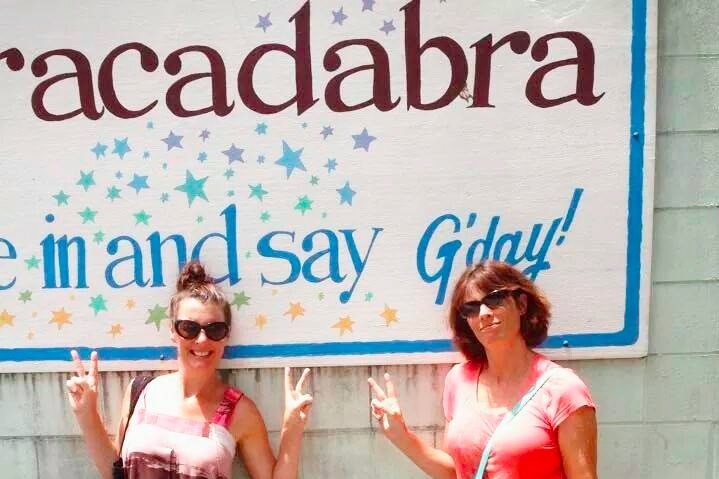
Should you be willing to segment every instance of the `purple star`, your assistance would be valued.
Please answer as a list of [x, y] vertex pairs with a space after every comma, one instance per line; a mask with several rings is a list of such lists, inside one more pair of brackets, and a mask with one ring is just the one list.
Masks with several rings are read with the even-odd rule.
[[393, 20], [385, 21], [383, 19], [383, 25], [379, 30], [383, 32], [387, 35], [392, 31], [396, 30], [396, 28], [393, 23]]
[[362, 8], [362, 12], [367, 11], [365, 10], [373, 11], [373, 5], [375, 4], [375, 0], [362, 0], [363, 5]]
[[242, 158], [242, 154], [244, 151], [244, 149], [237, 148], [233, 143], [229, 149], [221, 152], [228, 157], [228, 163], [230, 164], [235, 161], [244, 162]]
[[265, 33], [267, 28], [269, 28], [272, 24], [272, 23], [269, 18], [270, 16], [270, 12], [268, 12], [265, 16], [259, 15], [258, 16], [258, 22], [255, 27], [256, 28], [261, 28]]
[[354, 149], [362, 148], [366, 151], [368, 151], [371, 142], [376, 140], [377, 138], [368, 134], [366, 127], [360, 134], [356, 135], [352, 135], [353, 139], [355, 140]]
[[343, 11], [343, 7], [339, 7], [341, 8], [337, 11], [332, 11], [333, 19], [332, 24], [338, 24], [342, 27], [343, 23], [348, 17]]
[[199, 136], [203, 141], [203, 142], [207, 140], [209, 138], [210, 134], [210, 133], [207, 129], [203, 129], [203, 130]]
[[173, 148], [178, 148], [182, 149], [181, 141], [184, 136], [175, 135], [171, 130], [167, 138], [161, 140], [167, 144], [167, 152]]
[[327, 137], [331, 135], [333, 135], [333, 128], [330, 126], [324, 126], [320, 134], [323, 136], [323, 140], [326, 140]]

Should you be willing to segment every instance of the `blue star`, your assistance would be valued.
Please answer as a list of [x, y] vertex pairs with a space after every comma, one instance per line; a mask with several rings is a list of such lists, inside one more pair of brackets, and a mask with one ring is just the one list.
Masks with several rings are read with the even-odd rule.
[[198, 180], [194, 178], [190, 171], [186, 169], [186, 179], [185, 183], [174, 188], [176, 190], [186, 193], [188, 200], [188, 206], [191, 206], [195, 198], [199, 197], [207, 201], [209, 201], [204, 192], [204, 184], [209, 177], [206, 177]]
[[323, 137], [323, 140], [326, 140], [328, 136], [333, 135], [333, 131], [334, 129], [330, 126], [325, 126], [320, 133]]
[[87, 173], [80, 171], [81, 178], [75, 184], [82, 186], [87, 193], [89, 187], [96, 184], [93, 177], [94, 171]]
[[101, 156], [105, 157], [106, 148], [107, 150], [107, 145], [104, 145], [98, 142], [90, 151], [95, 154], [96, 158], [96, 161]]
[[283, 149], [283, 155], [274, 163], [286, 167], [287, 178], [289, 179], [295, 168], [299, 169], [303, 171], [307, 171], [300, 158], [304, 148], [300, 148], [299, 150], [293, 151], [287, 143], [283, 139], [282, 143]]
[[318, 184], [319, 182], [319, 177], [312, 175], [310, 180], [310, 184], [313, 185], [313, 186]]
[[236, 161], [243, 162], [242, 156], [244, 149], [237, 148], [233, 143], [229, 149], [221, 152], [228, 157], [228, 163], [230, 164]]
[[200, 152], [198, 156], [197, 160], [202, 163], [206, 161], [207, 161], [207, 153], [205, 152]]
[[354, 149], [362, 148], [366, 151], [368, 151], [371, 142], [376, 140], [377, 138], [368, 134], [366, 127], [360, 134], [356, 135], [352, 135], [353, 139], [355, 140]]
[[123, 177], [123, 173], [121, 171], [117, 171], [115, 175], [115, 176], [117, 179], [121, 179]]
[[264, 155], [259, 155], [257, 159], [257, 163], [260, 164], [264, 164], [265, 160], [266, 159]]
[[327, 163], [324, 165], [323, 166], [328, 169], [328, 173], [330, 173], [335, 170], [337, 166], [337, 162], [336, 159], [328, 159]]
[[333, 19], [332, 24], [338, 24], [342, 27], [343, 23], [348, 17], [343, 11], [343, 7], [342, 7], [337, 11], [332, 11]]
[[171, 130], [168, 136], [160, 140], [167, 144], [167, 152], [173, 148], [177, 148], [182, 149], [181, 141], [183, 137], [179, 135], [175, 135], [172, 130]]
[[362, 8], [362, 12], [367, 11], [365, 10], [373, 11], [373, 6], [375, 2], [375, 0], [362, 0], [363, 5]]
[[114, 139], [114, 148], [112, 152], [118, 155], [120, 159], [124, 159], [125, 154], [132, 151], [128, 144], [128, 138], [126, 137], [122, 140]]
[[146, 150], [146, 151], [143, 152], [143, 159], [149, 159], [150, 157], [150, 152]]
[[136, 190], [137, 195], [141, 189], [149, 189], [147, 182], [148, 176], [140, 176], [134, 173], [133, 180], [126, 185], [131, 187]]
[[340, 205], [346, 203], [352, 206], [352, 201], [354, 196], [356, 195], [356, 191], [351, 189], [348, 180], [343, 187], [335, 190], [340, 194]]
[[255, 131], [258, 135], [262, 135], [267, 133], [267, 128], [268, 128], [267, 124], [263, 122], [264, 123], [258, 123], [255, 129]]
[[379, 30], [383, 32], [387, 35], [391, 32], [395, 30], [396, 30], [396, 28], [393, 23], [393, 19], [388, 21], [383, 20], [383, 25]]
[[258, 16], [258, 22], [255, 27], [256, 28], [261, 28], [265, 33], [267, 28], [269, 28], [272, 24], [272, 23], [269, 18], [271, 12], [268, 12], [265, 16], [259, 15]]
[[149, 129], [154, 129], [154, 123], [152, 121], [148, 121], [146, 125], [146, 128]]

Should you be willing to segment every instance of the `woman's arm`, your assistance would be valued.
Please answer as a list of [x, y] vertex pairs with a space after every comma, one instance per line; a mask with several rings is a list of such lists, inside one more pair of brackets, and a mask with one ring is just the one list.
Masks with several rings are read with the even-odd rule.
[[564, 469], [567, 479], [597, 479], [597, 430], [596, 415], [594, 409], [588, 406], [584, 406], [572, 413], [558, 426], [558, 440]]

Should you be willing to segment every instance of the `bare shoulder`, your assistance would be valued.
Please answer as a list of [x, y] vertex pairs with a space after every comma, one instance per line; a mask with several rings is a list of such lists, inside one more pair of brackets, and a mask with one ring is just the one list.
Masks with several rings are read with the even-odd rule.
[[261, 414], [254, 401], [246, 395], [244, 393], [237, 403], [233, 414], [230, 426], [230, 431], [237, 441], [240, 441], [246, 437], [257, 433], [266, 431], [264, 421]]

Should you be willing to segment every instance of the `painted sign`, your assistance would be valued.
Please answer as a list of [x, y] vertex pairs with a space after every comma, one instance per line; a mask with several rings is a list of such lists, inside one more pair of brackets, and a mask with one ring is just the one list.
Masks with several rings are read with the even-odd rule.
[[234, 324], [225, 366], [251, 366], [398, 363], [456, 360], [445, 319], [453, 281], [467, 265], [484, 258], [500, 258], [518, 266], [546, 291], [555, 309], [545, 350], [555, 358], [640, 356], [646, 353], [653, 172], [656, 59], [656, 6], [643, 0], [505, 1], [414, 0], [278, 1], [245, 2], [95, 2], [80, 8], [73, 2], [26, 2], [6, 11], [0, 20], [1, 183], [0, 240], [0, 366], [3, 371], [64, 370], [69, 348], [98, 349], [106, 368], [171, 367], [174, 351], [168, 335], [168, 303], [180, 266], [192, 257], [203, 261], [233, 304]]

